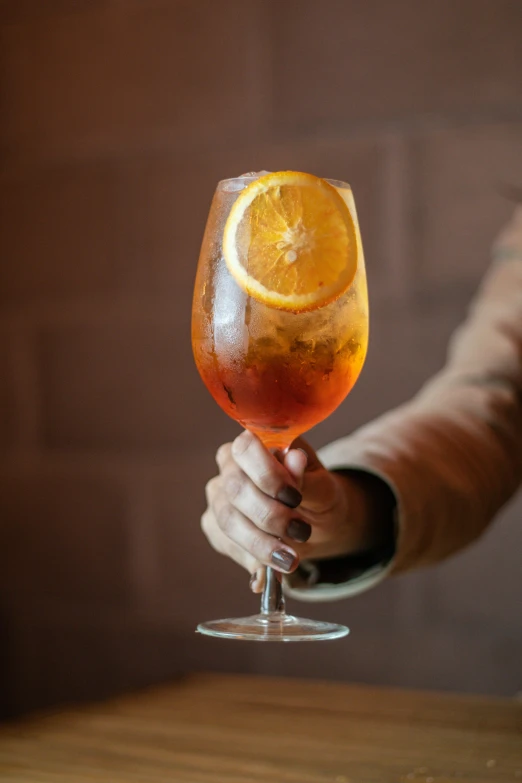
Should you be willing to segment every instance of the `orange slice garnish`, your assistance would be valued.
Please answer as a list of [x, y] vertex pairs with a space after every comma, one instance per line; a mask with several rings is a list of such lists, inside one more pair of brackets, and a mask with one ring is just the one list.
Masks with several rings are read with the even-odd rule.
[[287, 171], [268, 174], [254, 181], [242, 191], [232, 207], [225, 225], [223, 240], [223, 252], [228, 269], [238, 284], [251, 296], [269, 306], [298, 313], [319, 308], [335, 300], [351, 285], [356, 272], [358, 251], [355, 226], [348, 207], [336, 189], [323, 179], [305, 173]]

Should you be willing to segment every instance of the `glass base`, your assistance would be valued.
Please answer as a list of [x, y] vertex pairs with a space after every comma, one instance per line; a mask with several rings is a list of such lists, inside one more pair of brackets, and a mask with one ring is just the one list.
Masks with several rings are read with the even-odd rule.
[[345, 636], [350, 632], [347, 627], [331, 623], [299, 618], [286, 614], [275, 613], [268, 615], [260, 614], [242, 618], [211, 621], [198, 625], [197, 632], [208, 636], [231, 639], [267, 642], [273, 641], [278, 642], [336, 640]]

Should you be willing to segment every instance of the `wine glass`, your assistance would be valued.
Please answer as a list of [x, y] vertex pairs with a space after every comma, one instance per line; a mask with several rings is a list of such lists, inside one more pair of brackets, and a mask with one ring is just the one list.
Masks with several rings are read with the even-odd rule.
[[[319, 180], [326, 189], [335, 190], [335, 199], [342, 199], [342, 211], [348, 209], [356, 260], [356, 270], [347, 287], [318, 306], [289, 309], [276, 291], [273, 301], [248, 286], [238, 275], [227, 254], [232, 209], [240, 197], [261, 178], [257, 173], [218, 182], [211, 206], [200, 254], [193, 301], [192, 334], [193, 351], [198, 370], [210, 393], [225, 412], [244, 427], [257, 435], [268, 449], [283, 454], [296, 438], [324, 419], [337, 408], [355, 384], [364, 363], [368, 341], [368, 304], [365, 266], [354, 200], [350, 186], [338, 180]], [[200, 624], [197, 630], [203, 634], [220, 637], [264, 641], [303, 641], [341, 638], [349, 632], [344, 626], [294, 617], [286, 613], [280, 573], [268, 566], [260, 613], [250, 617], [212, 621]], [[277, 244], [290, 263], [296, 261], [296, 252]], [[253, 242], [249, 232], [246, 242]]]

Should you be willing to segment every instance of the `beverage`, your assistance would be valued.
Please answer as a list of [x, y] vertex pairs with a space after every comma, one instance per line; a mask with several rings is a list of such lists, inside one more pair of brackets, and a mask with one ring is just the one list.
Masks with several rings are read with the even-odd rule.
[[[227, 414], [261, 439], [268, 448], [285, 451], [297, 437], [333, 413], [353, 387], [365, 361], [368, 339], [368, 306], [364, 260], [354, 201], [350, 187], [337, 181], [331, 182], [299, 172], [278, 172], [264, 176], [248, 175], [219, 183], [212, 203], [199, 259], [193, 302], [192, 337], [194, 357], [201, 376], [212, 396]], [[211, 636], [262, 641], [298, 641], [342, 638], [349, 630], [343, 626], [286, 615], [280, 575], [268, 566], [260, 613], [251, 617], [211, 621], [197, 626], [200, 632]]]
[[[206, 386], [220, 407], [232, 418], [259, 436], [268, 447], [285, 448], [296, 438], [324, 419], [337, 408], [353, 387], [361, 371], [366, 355], [368, 339], [368, 311], [366, 281], [360, 239], [357, 271], [352, 285], [336, 300], [319, 309], [300, 313], [286, 312], [256, 300], [240, 289], [221, 258], [213, 230], [206, 233], [201, 251], [199, 271], [200, 281], [196, 282], [192, 333], [195, 361]], [[217, 192], [214, 209], [228, 213], [235, 194], [226, 191], [226, 181]], [[338, 187], [339, 192], [355, 217], [353, 198], [350, 189]]]

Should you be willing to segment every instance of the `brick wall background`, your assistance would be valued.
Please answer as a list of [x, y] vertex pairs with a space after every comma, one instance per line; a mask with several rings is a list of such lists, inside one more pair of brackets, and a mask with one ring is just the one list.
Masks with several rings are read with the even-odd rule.
[[248, 170], [294, 168], [348, 180], [354, 187], [366, 249], [372, 305], [372, 348], [360, 383], [344, 406], [310, 436], [315, 446], [352, 429], [411, 395], [443, 362], [446, 344], [488, 262], [488, 246], [512, 207], [498, 192], [505, 183], [522, 184], [522, 5], [519, 0], [364, 0], [0, 0], [0, 714], [64, 700], [87, 698], [173, 676], [189, 668], [244, 670], [506, 694], [522, 689], [522, 636], [521, 501], [516, 501], [479, 545], [437, 569], [399, 579], [348, 602], [304, 609], [310, 614], [348, 623], [354, 632], [345, 643], [299, 647], [246, 645], [200, 639], [193, 634], [196, 621], [256, 610], [245, 573], [209, 550], [199, 530], [206, 481], [213, 473], [216, 446], [238, 432], [205, 391], [193, 365], [189, 340], [191, 292], [201, 236], [216, 180]]

